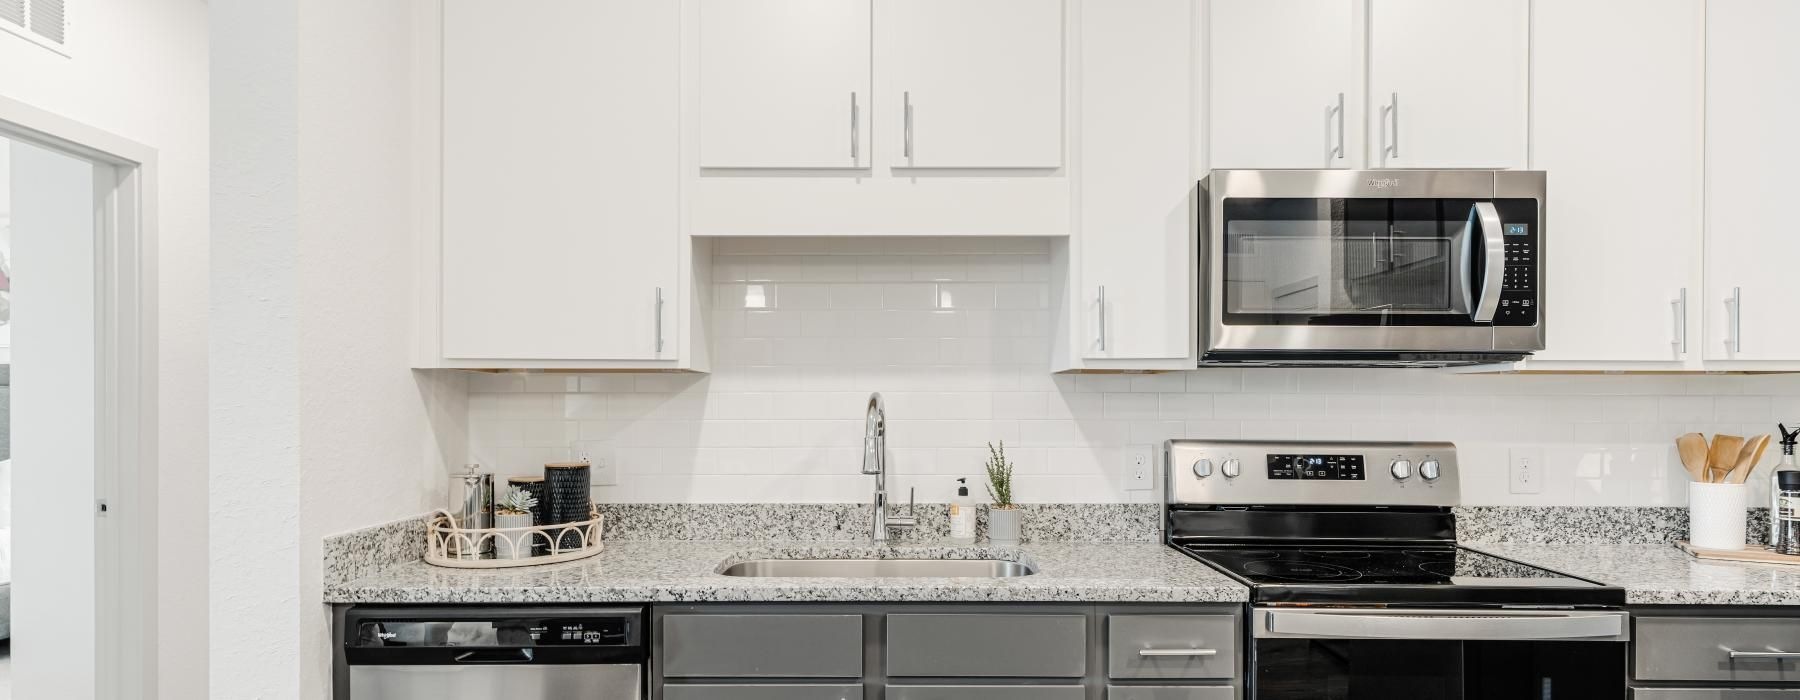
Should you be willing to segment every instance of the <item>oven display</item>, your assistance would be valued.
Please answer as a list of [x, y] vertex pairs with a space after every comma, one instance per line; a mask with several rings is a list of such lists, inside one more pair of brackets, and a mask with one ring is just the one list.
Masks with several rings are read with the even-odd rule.
[[1267, 458], [1269, 479], [1332, 480], [1364, 480], [1365, 464], [1363, 455], [1315, 455], [1293, 454], [1270, 454]]

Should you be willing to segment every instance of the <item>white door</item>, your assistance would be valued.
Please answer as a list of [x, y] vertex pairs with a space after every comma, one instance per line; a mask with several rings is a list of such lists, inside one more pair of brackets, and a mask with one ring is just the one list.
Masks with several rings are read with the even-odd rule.
[[1385, 168], [1519, 168], [1526, 160], [1528, 21], [1528, 0], [1369, 0], [1369, 125], [1370, 165]]
[[1614, 0], [1558, 0], [1537, 4], [1533, 14], [1532, 129], [1531, 168], [1548, 172], [1546, 298], [1547, 348], [1533, 359], [1568, 361], [1672, 362], [1700, 355], [1698, 313], [1702, 180], [1702, 0], [1638, 0], [1625, 7]]
[[1360, 29], [1354, 20], [1353, 0], [1212, 0], [1206, 24], [1209, 47], [1209, 116], [1207, 123], [1209, 166], [1216, 169], [1304, 169], [1360, 167], [1363, 98], [1358, 92], [1362, 61], [1354, 40]]
[[710, 168], [867, 168], [871, 133], [870, 0], [700, 0], [699, 5], [699, 166]]
[[673, 357], [677, 275], [679, 147], [679, 7], [665, 0], [534, 0], [500, 13], [472, 1], [444, 4], [443, 126], [442, 350], [451, 359], [645, 360]]
[[1082, 357], [1119, 359], [1188, 358], [1194, 306], [1190, 283], [1193, 268], [1191, 200], [1195, 180], [1191, 161], [1193, 133], [1191, 3], [1184, 0], [1084, 3], [1080, 15], [1083, 44], [1079, 70], [1083, 132], [1080, 142], [1080, 225], [1077, 244], [1081, 289], [1074, 313], [1081, 323], [1075, 337]]
[[1800, 360], [1800, 327], [1795, 310], [1800, 291], [1794, 269], [1800, 257], [1800, 224], [1796, 224], [1795, 193], [1800, 191], [1800, 107], [1800, 1], [1789, 0], [1709, 0], [1706, 21], [1706, 187], [1705, 358], [1721, 360]]
[[891, 166], [918, 168], [1057, 168], [1063, 165], [1064, 10], [1062, 0], [876, 0], [874, 15], [875, 38], [875, 84], [879, 99], [878, 142]]

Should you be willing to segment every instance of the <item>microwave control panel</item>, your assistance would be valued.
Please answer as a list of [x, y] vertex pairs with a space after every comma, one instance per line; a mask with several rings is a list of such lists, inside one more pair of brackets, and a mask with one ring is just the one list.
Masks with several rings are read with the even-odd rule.
[[1539, 271], [1540, 237], [1536, 221], [1537, 202], [1533, 200], [1501, 200], [1496, 203], [1504, 222], [1502, 228], [1506, 263], [1503, 275], [1499, 306], [1495, 313], [1493, 324], [1499, 326], [1535, 326], [1539, 318]]

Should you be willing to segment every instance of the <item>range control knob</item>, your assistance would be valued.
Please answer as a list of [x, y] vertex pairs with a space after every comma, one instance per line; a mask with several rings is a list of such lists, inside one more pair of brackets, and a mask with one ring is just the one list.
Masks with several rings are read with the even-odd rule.
[[1422, 479], [1429, 481], [1436, 481], [1441, 475], [1440, 464], [1439, 460], [1432, 458], [1427, 458], [1419, 464], [1419, 473]]
[[1196, 477], [1203, 478], [1210, 476], [1213, 471], [1213, 464], [1211, 460], [1206, 458], [1200, 458], [1193, 463], [1192, 470]]
[[1412, 464], [1409, 460], [1402, 458], [1396, 458], [1390, 464], [1390, 472], [1396, 480], [1406, 480], [1412, 475]]
[[1233, 458], [1223, 462], [1221, 466], [1221, 473], [1227, 478], [1235, 478], [1239, 476], [1241, 472], [1241, 465], [1240, 460]]

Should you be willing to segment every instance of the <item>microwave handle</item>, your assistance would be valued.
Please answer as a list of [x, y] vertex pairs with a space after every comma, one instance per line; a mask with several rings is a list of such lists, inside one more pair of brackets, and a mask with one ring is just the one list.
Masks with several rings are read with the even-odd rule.
[[1473, 204], [1471, 218], [1480, 228], [1482, 245], [1485, 255], [1484, 276], [1479, 301], [1472, 314], [1472, 321], [1484, 323], [1492, 322], [1499, 305], [1506, 263], [1502, 221], [1493, 202], [1477, 202]]

